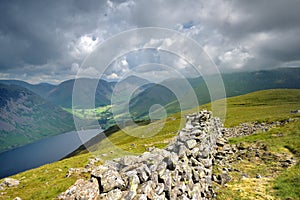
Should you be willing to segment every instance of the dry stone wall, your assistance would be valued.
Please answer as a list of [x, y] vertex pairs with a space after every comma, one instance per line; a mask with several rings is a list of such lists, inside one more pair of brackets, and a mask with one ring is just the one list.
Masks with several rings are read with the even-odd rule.
[[222, 145], [222, 122], [217, 118], [213, 117], [211, 112], [205, 110], [187, 116], [186, 126], [179, 132], [174, 141], [164, 149], [153, 148], [139, 156], [127, 156], [111, 161], [106, 161], [104, 165], [94, 167], [92, 171], [90, 180], [79, 180], [65, 192], [59, 195], [57, 199], [110, 199], [112, 200], [123, 199], [127, 200], [136, 199], [142, 200], [153, 199], [212, 199], [215, 195], [212, 186], [212, 167], [218, 147], [218, 145]]

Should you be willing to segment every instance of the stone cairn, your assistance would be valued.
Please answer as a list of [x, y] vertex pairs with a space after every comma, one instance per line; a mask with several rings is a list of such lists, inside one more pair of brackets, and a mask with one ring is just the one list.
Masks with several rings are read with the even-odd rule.
[[58, 196], [58, 199], [102, 199], [115, 200], [122, 199], [129, 200], [133, 199], [140, 200], [155, 199], [159, 200], [168, 199], [210, 199], [214, 198], [215, 194], [212, 188], [212, 167], [218, 147], [217, 142], [222, 136], [222, 123], [218, 118], [212, 117], [211, 112], [205, 110], [187, 116], [187, 120], [186, 125], [169, 145], [164, 149], [151, 148], [149, 151], [145, 152], [139, 156], [127, 156], [110, 161], [106, 161], [104, 165], [96, 166], [92, 169], [90, 180], [86, 180], [80, 179], [66, 191]]

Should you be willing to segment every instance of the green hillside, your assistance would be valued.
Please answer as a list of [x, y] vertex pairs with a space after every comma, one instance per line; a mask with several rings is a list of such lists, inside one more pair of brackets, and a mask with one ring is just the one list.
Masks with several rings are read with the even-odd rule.
[[[221, 74], [225, 91], [220, 90], [223, 88], [213, 88], [213, 91], [210, 91], [203, 78], [203, 77], [184, 79], [173, 79], [162, 82], [161, 84], [170, 86], [178, 91], [180, 96], [187, 100], [193, 98], [193, 92], [197, 95], [199, 105], [205, 104], [211, 101], [211, 92], [216, 99], [224, 98], [224, 92], [226, 92], [226, 97], [231, 97], [241, 95], [260, 90], [284, 88], [295, 89], [300, 89], [300, 68], [279, 68], [280, 69], [250, 72], [243, 72], [227, 74]], [[154, 85], [143, 92], [139, 94], [139, 96], [132, 100], [130, 107], [134, 116], [137, 116], [147, 118], [149, 108], [153, 105], [153, 102], [163, 105], [169, 104], [165, 107], [168, 113], [176, 113], [181, 110], [185, 110], [185, 108], [191, 108], [191, 104], [187, 102], [179, 102], [181, 103], [185, 103], [184, 109], [179, 108], [178, 98], [167, 88], [159, 85]], [[214, 75], [205, 76], [206, 82], [215, 83], [220, 80]], [[194, 88], [187, 91], [188, 87], [186, 84], [186, 80], [190, 84], [189, 88]]]
[[[292, 89], [279, 89], [271, 90], [261, 91], [227, 99], [227, 110], [225, 126], [233, 126], [246, 121], [250, 122], [254, 121], [267, 122], [291, 118], [300, 118], [299, 114], [291, 114], [290, 110], [298, 110], [300, 107], [300, 90]], [[18, 188], [11, 188], [7, 189], [0, 199], [12, 199], [18, 195], [23, 199], [46, 199], [53, 198], [73, 184], [79, 176], [85, 176], [84, 174], [72, 176], [68, 178], [64, 178], [70, 167], [83, 167], [87, 162], [89, 157], [95, 156], [83, 151], [76, 156], [31, 170], [15, 175], [12, 177], [21, 180], [21, 182]], [[140, 126], [130, 129], [132, 136], [127, 135], [124, 131], [118, 131], [113, 133], [109, 133], [109, 137], [93, 145], [94, 148], [101, 147], [97, 151], [98, 155], [108, 154], [101, 157], [104, 160], [122, 156], [125, 152], [113, 149], [113, 144], [126, 151], [126, 154], [130, 153], [135, 154], [143, 152], [148, 147], [155, 146], [161, 148], [165, 147], [168, 143], [177, 133], [179, 129], [185, 122], [185, 120], [181, 121], [181, 113], [176, 113], [165, 118], [165, 125], [162, 130], [153, 136], [146, 138], [137, 138], [133, 136], [141, 136], [142, 133], [146, 133], [150, 130], [154, 130], [162, 124], [163, 120], [147, 125]], [[300, 121], [298, 120], [277, 129], [277, 128], [265, 133], [259, 133], [262, 135], [244, 137], [235, 142], [245, 141], [252, 142], [251, 137], [257, 137], [268, 145], [275, 145], [274, 151], [286, 151], [285, 145], [290, 145], [293, 150], [295, 158], [299, 158], [300, 147], [299, 143], [300, 129]], [[298, 185], [297, 181], [299, 178], [299, 163], [297, 165], [283, 172], [281, 172], [271, 180], [272, 185], [275, 185], [270, 195], [276, 195], [280, 198], [285, 198], [284, 194], [292, 191], [296, 194], [299, 189], [295, 189]], [[240, 183], [233, 181], [232, 185], [232, 189], [224, 188], [220, 188], [220, 199], [233, 199], [237, 197], [237, 193], [234, 189]], [[184, 111], [183, 115], [205, 108], [209, 109], [211, 105], [207, 104], [195, 109]], [[273, 135], [278, 132], [285, 134], [279, 139], [273, 140], [264, 135]], [[286, 188], [282, 187], [285, 181]]]

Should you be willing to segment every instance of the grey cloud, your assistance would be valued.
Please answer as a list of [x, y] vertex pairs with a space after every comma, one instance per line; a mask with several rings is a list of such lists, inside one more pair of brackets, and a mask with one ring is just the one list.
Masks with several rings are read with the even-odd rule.
[[[283, 1], [281, 0], [263, 1], [256, 0], [252, 1], [239, 1], [235, 0], [235, 5], [237, 10], [244, 15], [247, 23], [247, 19], [253, 23], [248, 23], [244, 24], [242, 28], [251, 27], [248, 29], [256, 31], [257, 30], [262, 31], [286, 29], [293, 28], [300, 25], [299, 19], [300, 15], [299, 11], [300, 3], [298, 0], [291, 0]], [[244, 22], [242, 20], [239, 26]]]
[[84, 1], [2, 1], [0, 9], [0, 44], [5, 47], [0, 49], [1, 53], [0, 62], [2, 68], [6, 68], [19, 67], [26, 64], [33, 65], [42, 65], [52, 61], [64, 59], [68, 50], [68, 43], [73, 39], [94, 28], [95, 26], [93, 22], [97, 19], [95, 16], [102, 13], [96, 11], [103, 5], [98, 3], [103, 1], [95, 1], [88, 3]]
[[[0, 6], [0, 77], [9, 74], [10, 77], [22, 77], [22, 74], [27, 74], [28, 79], [44, 75], [51, 79], [51, 75], [55, 73], [56, 79], [62, 80], [74, 75], [71, 65], [75, 63], [80, 64], [89, 51], [83, 51], [84, 48], [78, 47], [81, 38], [87, 34], [94, 41], [101, 42], [113, 35], [132, 28], [152, 26], [174, 29], [194, 39], [209, 50], [222, 71], [235, 70], [233, 66], [240, 66], [238, 70], [250, 70], [264, 68], [285, 66], [289, 62], [299, 63], [300, 41], [298, 37], [300, 33], [300, 0], [272, 0], [268, 1], [254, 0], [249, 1], [231, 0], [212, 1], [198, 0], [112, 0], [108, 1], [96, 0], [80, 1], [82, 0], [48, 1], [29, 0], [25, 1], [17, 0], [2, 0]], [[227, 53], [235, 49], [234, 55], [247, 55], [242, 51], [246, 51], [252, 59], [246, 59], [244, 63], [238, 59], [230, 59]], [[268, 38], [261, 40], [259, 34], [266, 34]], [[115, 45], [109, 50], [114, 51]]]

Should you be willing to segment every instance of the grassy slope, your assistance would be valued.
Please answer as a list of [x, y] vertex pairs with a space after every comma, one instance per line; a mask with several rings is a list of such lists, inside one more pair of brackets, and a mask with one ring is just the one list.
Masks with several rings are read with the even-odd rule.
[[[281, 127], [272, 128], [270, 131], [266, 132], [256, 133], [250, 136], [234, 138], [230, 139], [230, 143], [235, 144], [243, 142], [245, 146], [252, 144], [265, 144], [269, 152], [277, 156], [269, 156], [268, 160], [253, 158], [244, 159], [237, 163], [232, 164], [233, 168], [241, 170], [240, 172], [235, 172], [231, 173], [232, 180], [224, 186], [217, 186], [220, 187], [218, 199], [288, 199], [299, 199], [300, 195], [300, 165], [299, 161], [300, 157], [300, 120], [298, 119], [297, 121], [289, 123]], [[282, 157], [286, 158], [292, 156], [298, 163], [290, 168], [286, 169], [281, 167], [278, 161], [278, 157]], [[247, 174], [247, 178], [241, 178], [241, 173]], [[256, 177], [257, 174], [261, 174], [262, 178], [258, 179]]]
[[[284, 119], [291, 117], [296, 117], [296, 115], [291, 115], [289, 110], [299, 109], [300, 105], [300, 90], [273, 90], [261, 91], [227, 99], [227, 112], [225, 126], [233, 126], [246, 121], [268, 121]], [[4, 191], [4, 193], [0, 193], [0, 199], [12, 199], [18, 195], [23, 199], [48, 199], [54, 197], [74, 183], [77, 177], [64, 178], [69, 167], [79, 167], [84, 166], [87, 162], [88, 158], [94, 156], [90, 154], [82, 154], [80, 155], [24, 172], [12, 177], [21, 180], [20, 186], [18, 186], [18, 189], [10, 188]], [[164, 147], [177, 133], [178, 128], [184, 124], [184, 120], [181, 122], [181, 114], [177, 113], [168, 117], [166, 121], [166, 125], [160, 132], [149, 138], [137, 138], [128, 135], [121, 130], [113, 134], [107, 139], [102, 141], [100, 145], [101, 149], [96, 152], [100, 154], [105, 153], [109, 154], [102, 159], [111, 159], [129, 153], [142, 153], [148, 146]], [[299, 164], [283, 173], [287, 173], [280, 176], [277, 181], [277, 187], [280, 194], [284, 193], [283, 184], [286, 180], [294, 180], [299, 173]], [[158, 122], [150, 125], [134, 128], [131, 133], [136, 136], [146, 129], [152, 131], [151, 126], [155, 129], [162, 122]], [[235, 191], [226, 189], [227, 193], [223, 193], [223, 196], [234, 199]], [[121, 148], [120, 151], [113, 149], [109, 141]], [[198, 110], [198, 108], [183, 112], [184, 115]], [[211, 107], [209, 105], [203, 105], [199, 109]], [[299, 134], [299, 123], [294, 130], [298, 130], [297, 134]], [[293, 140], [297, 146], [300, 140]], [[279, 144], [287, 145], [284, 143], [292, 139], [289, 139]], [[284, 126], [284, 130], [289, 129]], [[272, 140], [268, 140], [272, 145]], [[113, 154], [109, 152], [113, 150]]]

